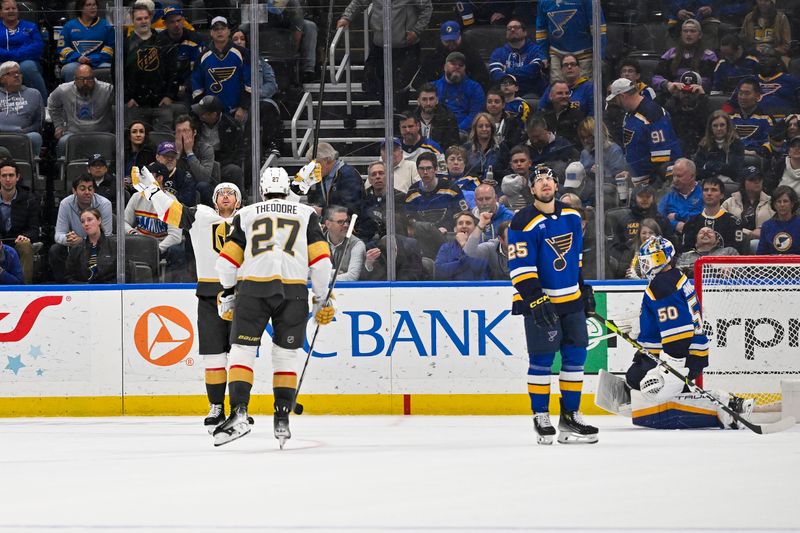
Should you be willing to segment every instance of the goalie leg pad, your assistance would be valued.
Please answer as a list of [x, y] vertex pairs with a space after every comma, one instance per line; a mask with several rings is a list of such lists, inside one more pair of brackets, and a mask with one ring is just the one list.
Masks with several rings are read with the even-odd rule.
[[625, 380], [609, 372], [604, 369], [600, 369], [597, 391], [595, 398], [595, 404], [599, 407], [609, 412], [623, 416], [631, 417], [631, 390], [626, 384]]
[[669, 401], [657, 403], [649, 401], [647, 397], [637, 391], [631, 391], [632, 421], [634, 425], [658, 429], [685, 429], [708, 428], [719, 428], [720, 424], [715, 404], [701, 395], [693, 393], [681, 393], [673, 397]]

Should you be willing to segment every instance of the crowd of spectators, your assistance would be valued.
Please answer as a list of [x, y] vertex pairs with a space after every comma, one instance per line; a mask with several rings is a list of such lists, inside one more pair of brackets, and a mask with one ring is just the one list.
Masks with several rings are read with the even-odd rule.
[[[705, 255], [799, 253], [798, 195], [800, 183], [800, 80], [791, 73], [800, 51], [792, 38], [793, 20], [772, 0], [729, 2], [682, 0], [637, 3], [656, 8], [664, 36], [651, 51], [629, 47], [636, 25], [628, 26], [624, 54], [610, 52], [604, 17], [600, 34], [602, 65], [592, 62], [591, 2], [569, 0], [569, 17], [560, 0], [454, 2], [452, 19], [437, 23], [433, 0], [396, 0], [392, 6], [392, 71], [396, 137], [363, 172], [338, 154], [335, 143], [320, 142], [315, 150], [323, 178], [303, 200], [317, 209], [334, 256], [342, 258], [339, 280], [376, 280], [387, 274], [386, 250], [397, 250], [397, 279], [477, 280], [507, 279], [506, 230], [513, 213], [532, 202], [529, 179], [535, 165], [548, 165], [559, 179], [560, 194], [584, 216], [587, 247], [594, 249], [594, 227], [601, 224], [607, 236], [607, 277], [639, 277], [635, 249], [650, 234], [664, 235], [675, 243], [679, 267], [689, 272], [697, 258]], [[131, 2], [124, 43], [114, 47], [113, 26], [100, 15], [97, 0], [78, 0], [57, 41], [58, 78], [48, 87], [41, 27], [20, 17], [16, 0], [1, 0], [5, 47], [0, 53], [0, 132], [25, 134], [36, 156], [50, 149], [63, 160], [72, 137], [84, 133], [114, 133], [115, 116], [125, 116], [124, 231], [157, 239], [167, 269], [179, 281], [191, 281], [190, 249], [181, 230], [163, 224], [131, 185], [133, 168], [147, 165], [165, 189], [186, 205], [211, 204], [213, 187], [222, 180], [248, 186], [250, 121], [257, 115], [263, 132], [261, 153], [281, 153], [283, 145], [277, 78], [268, 60], [251, 66], [247, 42], [254, 25], [231, 10], [210, 11], [205, 31], [197, 31], [185, 17], [181, 3]], [[86, 173], [70, 181], [73, 193], [61, 199], [47, 260], [48, 280], [93, 283], [111, 280], [105, 260], [112, 256], [117, 183], [108, 154], [94, 154], [86, 161]], [[34, 280], [34, 244], [46, 240], [38, 216], [40, 198], [21, 179], [19, 164], [2, 162], [0, 204], [4, 273], [19, 263], [25, 283]], [[288, 30], [298, 57], [302, 82], [318, 81], [316, 24], [304, 13], [305, 1], [269, 1], [259, 8], [259, 31]], [[337, 27], [349, 27], [371, 5], [368, 25], [371, 37], [362, 86], [367, 98], [384, 101], [383, 1], [351, 0], [338, 15]], [[505, 40], [488, 53], [466, 36], [480, 25], [503, 27]], [[115, 87], [107, 75], [116, 53], [123, 53], [125, 87]], [[602, 192], [607, 219], [595, 221], [596, 183]], [[250, 109], [251, 84], [258, 83], [262, 97], [258, 111]], [[353, 213], [359, 215], [352, 241], [341, 246]], [[113, 109], [115, 90], [123, 90], [124, 110]], [[595, 139], [595, 116], [603, 116], [602, 139]], [[604, 109], [595, 109], [594, 92], [602, 87]], [[596, 149], [603, 152], [603, 175], [597, 176]], [[387, 190], [386, 173], [391, 164], [395, 190]], [[387, 236], [387, 216], [393, 216], [395, 233]], [[395, 212], [386, 214], [388, 194]]]

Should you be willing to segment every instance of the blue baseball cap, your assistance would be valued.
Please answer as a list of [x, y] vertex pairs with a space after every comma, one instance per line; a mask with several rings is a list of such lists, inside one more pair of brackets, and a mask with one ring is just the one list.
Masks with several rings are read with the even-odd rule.
[[[399, 146], [402, 147], [402, 140], [398, 137], [393, 137], [393, 145]], [[381, 148], [385, 147], [386, 141], [384, 138], [381, 142]]]
[[166, 20], [169, 16], [174, 15], [182, 16], [183, 12], [181, 8], [176, 6], [169, 6], [163, 9], [163, 19]]
[[461, 31], [460, 27], [458, 23], [454, 21], [448, 21], [443, 23], [440, 29], [440, 37], [442, 41], [454, 41], [458, 39], [461, 35]]

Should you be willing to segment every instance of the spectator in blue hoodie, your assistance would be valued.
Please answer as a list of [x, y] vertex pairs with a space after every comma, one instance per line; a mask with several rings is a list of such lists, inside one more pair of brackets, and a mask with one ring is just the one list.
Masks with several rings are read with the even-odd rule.
[[1, 0], [0, 5], [0, 17], [2, 21], [0, 28], [0, 63], [7, 61], [15, 61], [19, 64], [23, 74], [23, 84], [39, 91], [43, 101], [47, 101], [48, 93], [42, 74], [42, 70], [39, 61], [44, 51], [44, 43], [38, 25], [28, 20], [20, 20], [16, 0]]
[[489, 67], [491, 78], [498, 83], [507, 74], [513, 75], [518, 83], [520, 95], [526, 95], [532, 93], [541, 95], [547, 82], [544, 72], [546, 61], [546, 57], [541, 48], [529, 38], [524, 24], [519, 19], [511, 19], [506, 26], [506, 35], [507, 43], [503, 46], [494, 50], [490, 56]]
[[468, 132], [475, 117], [485, 107], [485, 94], [480, 84], [468, 77], [465, 72], [466, 58], [461, 52], [452, 52], [446, 58], [443, 77], [433, 82], [437, 90], [439, 100], [455, 115], [460, 131]]
[[0, 285], [9, 285], [24, 284], [24, 278], [21, 263], [18, 255], [14, 248], [4, 244], [0, 244]]
[[473, 214], [468, 211], [463, 211], [455, 216], [455, 236], [453, 240], [444, 243], [438, 251], [435, 262], [435, 279], [442, 281], [455, 281], [488, 280], [490, 275], [488, 262], [484, 259], [468, 256], [464, 251], [464, 247], [477, 222]]

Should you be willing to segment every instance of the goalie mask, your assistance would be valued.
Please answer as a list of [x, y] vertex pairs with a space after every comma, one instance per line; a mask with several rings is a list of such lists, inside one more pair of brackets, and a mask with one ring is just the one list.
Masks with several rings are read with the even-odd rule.
[[213, 200], [214, 208], [218, 211], [217, 201], [220, 193], [224, 190], [232, 190], [234, 194], [236, 201], [234, 209], [235, 210], [241, 207], [242, 202], [242, 198], [241, 193], [239, 189], [235, 184], [228, 182], [224, 182], [219, 184], [214, 188], [213, 195]]
[[280, 167], [268, 167], [262, 171], [260, 178], [260, 190], [263, 197], [269, 194], [275, 194], [288, 195], [290, 191], [290, 179], [286, 171]]
[[674, 247], [670, 241], [660, 236], [652, 236], [639, 248], [639, 261], [642, 272], [650, 279], [670, 265], [675, 253]]

